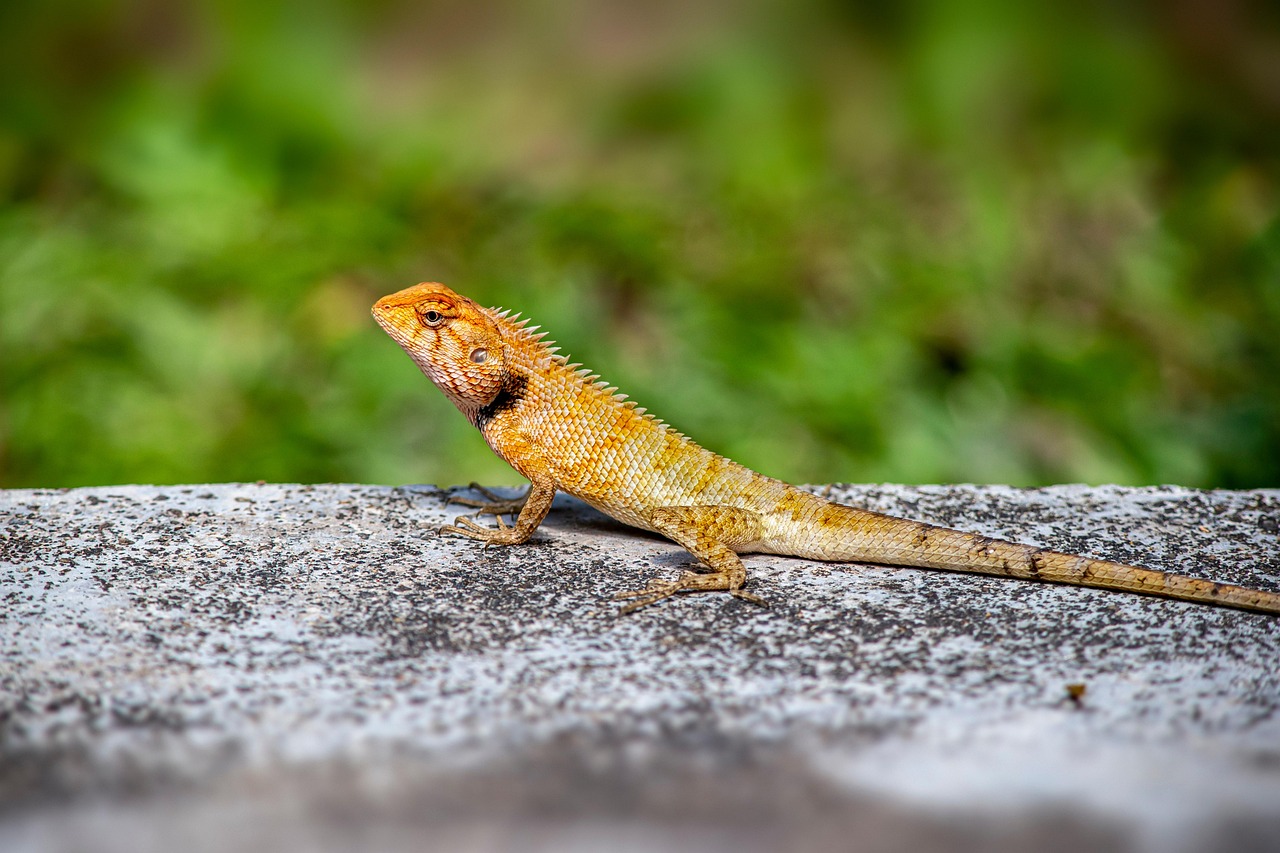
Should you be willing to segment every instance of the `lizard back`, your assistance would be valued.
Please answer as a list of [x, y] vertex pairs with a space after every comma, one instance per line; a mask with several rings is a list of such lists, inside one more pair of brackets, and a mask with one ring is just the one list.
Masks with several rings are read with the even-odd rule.
[[766, 477], [705, 448], [645, 410], [580, 365], [570, 363], [534, 328], [498, 309], [482, 309], [502, 332], [513, 391], [509, 402], [491, 415], [473, 419], [494, 451], [523, 474], [531, 442], [561, 489], [627, 524], [653, 530], [646, 516], [652, 507], [718, 505], [765, 513], [789, 492], [800, 492], [784, 482]]

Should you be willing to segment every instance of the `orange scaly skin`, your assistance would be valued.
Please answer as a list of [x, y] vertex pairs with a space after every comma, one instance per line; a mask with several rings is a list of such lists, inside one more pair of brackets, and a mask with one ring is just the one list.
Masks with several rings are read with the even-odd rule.
[[[532, 483], [527, 497], [519, 501], [473, 504], [498, 516], [498, 528], [486, 528], [465, 517], [443, 530], [495, 545], [524, 543], [546, 516], [557, 489], [571, 494], [620, 521], [670, 537], [710, 568], [709, 572], [685, 572], [672, 581], [654, 581], [647, 589], [619, 594], [626, 612], [683, 591], [719, 590], [761, 604], [742, 588], [748, 578], [739, 553], [768, 553], [831, 561], [850, 561], [954, 570], [1137, 592], [1280, 615], [1280, 595], [1033, 547], [836, 504], [757, 473], [702, 448], [555, 352], [534, 328], [497, 309], [488, 309], [438, 283], [422, 283], [380, 299], [372, 310], [377, 321], [484, 436], [491, 448]], [[502, 523], [501, 513], [520, 512], [513, 528]]]

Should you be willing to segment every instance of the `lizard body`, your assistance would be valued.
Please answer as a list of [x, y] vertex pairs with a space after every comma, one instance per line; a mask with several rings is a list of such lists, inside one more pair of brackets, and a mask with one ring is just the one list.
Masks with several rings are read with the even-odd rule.
[[[1146, 593], [1209, 604], [1280, 614], [1280, 594], [1048, 550], [838, 504], [757, 473], [696, 444], [557, 352], [529, 322], [483, 306], [437, 283], [422, 283], [380, 299], [372, 309], [376, 320], [483, 435], [490, 447], [532, 484], [522, 501], [476, 505], [498, 516], [498, 528], [486, 528], [465, 517], [442, 530], [498, 546], [526, 542], [545, 517], [557, 490], [571, 494], [621, 522], [668, 536], [710, 568], [709, 572], [686, 571], [671, 581], [654, 581], [643, 591], [619, 593], [626, 612], [683, 591], [721, 590], [763, 604], [743, 587], [748, 578], [739, 553], [768, 553], [828, 561], [862, 562], [962, 571]], [[514, 527], [505, 526], [500, 513], [519, 511]]]

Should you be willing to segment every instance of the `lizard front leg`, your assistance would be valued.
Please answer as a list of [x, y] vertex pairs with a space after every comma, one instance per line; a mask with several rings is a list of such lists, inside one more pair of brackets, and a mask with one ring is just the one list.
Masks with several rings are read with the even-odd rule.
[[441, 528], [440, 534], [450, 533], [463, 536], [483, 542], [487, 545], [504, 545], [519, 544], [528, 540], [534, 531], [546, 517], [556, 492], [556, 486], [550, 481], [534, 480], [531, 484], [513, 528], [506, 525], [501, 516], [497, 516], [498, 528], [488, 528], [480, 525], [471, 519], [463, 517], [455, 518], [455, 523]]
[[759, 540], [762, 521], [757, 513], [731, 507], [715, 506], [689, 506], [685, 507], [662, 507], [649, 512], [648, 520], [655, 530], [670, 538], [685, 548], [713, 571], [703, 573], [687, 571], [671, 581], [654, 580], [645, 590], [617, 593], [614, 599], [635, 599], [620, 608], [620, 612], [625, 614], [683, 591], [726, 591], [736, 597], [761, 605], [766, 605], [762, 599], [741, 589], [747, 578], [746, 569], [734, 548], [749, 545]]
[[476, 482], [472, 482], [468, 488], [481, 494], [485, 500], [479, 500], [451, 495], [445, 501], [446, 505], [455, 504], [476, 508], [476, 515], [488, 514], [500, 517], [504, 515], [513, 515], [521, 512], [528, 501], [529, 491], [517, 498], [505, 499]]

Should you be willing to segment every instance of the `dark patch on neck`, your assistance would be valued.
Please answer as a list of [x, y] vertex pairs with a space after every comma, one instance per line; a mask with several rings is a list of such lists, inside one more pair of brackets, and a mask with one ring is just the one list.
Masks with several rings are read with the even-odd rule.
[[500, 413], [513, 409], [524, 399], [528, 384], [528, 376], [524, 374], [510, 371], [505, 371], [503, 375], [502, 387], [494, 398], [488, 404], [476, 411], [472, 419], [473, 425], [482, 430]]

